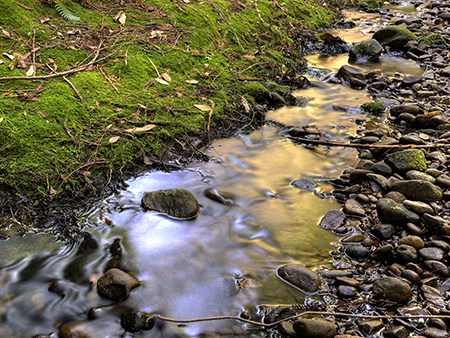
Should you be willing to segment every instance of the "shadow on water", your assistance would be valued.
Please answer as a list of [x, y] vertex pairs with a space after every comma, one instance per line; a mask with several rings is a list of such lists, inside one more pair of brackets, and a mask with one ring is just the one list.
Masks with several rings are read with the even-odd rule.
[[[305, 148], [282, 136], [279, 128], [269, 123], [251, 134], [215, 141], [205, 152], [212, 158], [211, 162], [192, 165], [185, 170], [176, 172], [152, 172], [130, 180], [127, 188], [110, 197], [84, 217], [87, 233], [82, 244], [66, 247], [59, 245], [48, 235], [28, 236], [0, 243], [0, 337], [30, 337], [34, 335], [53, 333], [57, 338], [60, 325], [70, 322], [91, 337], [166, 337], [197, 336], [206, 332], [214, 332], [220, 335], [251, 336], [246, 326], [231, 322], [192, 324], [187, 326], [165, 325], [146, 332], [126, 335], [120, 325], [120, 313], [128, 308], [180, 318], [216, 315], [236, 315], [245, 310], [252, 311], [257, 304], [288, 304], [303, 303], [305, 295], [276, 278], [276, 268], [288, 262], [297, 262], [312, 268], [329, 264], [329, 252], [337, 238], [332, 234], [316, 226], [320, 219], [328, 210], [341, 208], [329, 195], [332, 189], [326, 178], [337, 177], [342, 170], [356, 161], [356, 151], [345, 148], [330, 149], [325, 147]], [[368, 119], [358, 107], [369, 100], [366, 92], [316, 80], [316, 87], [293, 93], [306, 99], [303, 107], [285, 107], [267, 114], [269, 120], [292, 126], [314, 125], [323, 131], [328, 138], [344, 140], [357, 132], [357, 121]], [[175, 220], [154, 212], [144, 212], [139, 205], [144, 192], [175, 187], [189, 189], [200, 202], [201, 208], [197, 219], [187, 221]], [[124, 301], [115, 305], [97, 295], [94, 284], [106, 268], [117, 265], [133, 274], [143, 283]], [[315, 191], [300, 190], [290, 185], [294, 179], [313, 178], [318, 184]], [[219, 203], [204, 194], [212, 188], [225, 198], [226, 203]], [[115, 263], [115, 250], [122, 250], [122, 259]], [[332, 69], [336, 65], [320, 65]]]

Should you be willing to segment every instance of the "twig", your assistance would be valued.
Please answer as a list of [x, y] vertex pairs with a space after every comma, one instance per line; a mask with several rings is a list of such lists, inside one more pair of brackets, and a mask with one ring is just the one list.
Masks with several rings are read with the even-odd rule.
[[31, 77], [25, 76], [0, 77], [0, 81], [21, 80], [31, 80], [48, 79], [57, 77], [61, 77], [67, 75], [82, 71], [86, 69], [94, 64], [102, 61], [109, 58], [110, 57], [115, 54], [117, 52], [113, 52], [104, 57], [98, 59], [98, 53], [96, 53], [96, 54], [92, 60], [86, 64], [75, 67], [66, 71], [50, 74]]
[[98, 68], [102, 74], [103, 74], [106, 79], [111, 85], [118, 94], [119, 92], [119, 91], [117, 87], [116, 87], [112, 81], [108, 76], [104, 70], [103, 67], [99, 66], [101, 67], [98, 67]]
[[318, 140], [306, 139], [306, 138], [287, 136], [295, 141], [302, 143], [310, 144], [331, 146], [356, 148], [363, 149], [373, 148], [382, 149], [399, 149], [422, 148], [449, 148], [450, 144], [446, 144], [440, 143], [420, 145], [414, 144], [363, 144], [340, 142], [334, 141]]
[[238, 81], [262, 81], [262, 78], [256, 77], [242, 77], [238, 78]]
[[338, 312], [316, 311], [307, 311], [270, 323], [264, 323], [236, 316], [218, 316], [204, 317], [189, 319], [177, 319], [159, 315], [155, 315], [153, 318], [168, 322], [181, 323], [188, 323], [212, 321], [225, 320], [234, 320], [258, 326], [266, 327], [268, 328], [276, 326], [284, 322], [308, 315], [319, 315], [351, 318], [372, 319], [434, 319], [432, 318], [450, 319], [450, 315], [367, 315]]
[[94, 162], [89, 162], [84, 164], [80, 166], [64, 177], [62, 177], [62, 182], [61, 182], [56, 190], [57, 191], [64, 185], [71, 176], [80, 170], [86, 167], [97, 164], [102, 164], [110, 162], [108, 161], [92, 161]]
[[62, 75], [63, 80], [67, 82], [69, 85], [74, 91], [77, 95], [80, 101], [83, 102], [84, 102], [84, 100], [80, 93], [75, 86], [67, 77], [63, 76]]
[[148, 59], [151, 63], [157, 74], [157, 77], [160, 77], [160, 74], [156, 66], [152, 60], [148, 57]]

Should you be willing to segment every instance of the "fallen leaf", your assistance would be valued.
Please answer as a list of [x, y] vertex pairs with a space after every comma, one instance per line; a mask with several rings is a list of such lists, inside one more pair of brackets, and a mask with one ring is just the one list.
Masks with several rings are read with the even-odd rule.
[[168, 82], [172, 82], [172, 79], [168, 73], [162, 73], [160, 76], [160, 77]]
[[149, 157], [145, 155], [144, 154], [143, 159], [144, 164], [148, 165], [152, 165], [153, 163], [150, 158], [151, 157]]
[[0, 60], [0, 65], [4, 64], [4, 61], [2, 60]]
[[183, 0], [183, 3], [187, 3], [186, 4], [190, 3], [190, 0]]
[[164, 31], [158, 30], [154, 30], [150, 32], [150, 38], [158, 38], [162, 36], [163, 34], [164, 36]]
[[51, 186], [50, 185], [49, 191], [50, 195], [56, 195], [57, 191]]
[[148, 108], [144, 105], [139, 103], [137, 104], [138, 108], [139, 108], [147, 110]]
[[159, 83], [165, 85], [169, 85], [169, 84], [166, 80], [159, 78], [154, 79]]
[[6, 37], [11, 37], [11, 34], [7, 31], [3, 29], [2, 30], [3, 35], [8, 36]]
[[185, 82], [189, 84], [197, 84], [200, 82], [198, 80], [192, 79], [190, 80], [186, 80]]
[[35, 65], [31, 65], [26, 73], [26, 76], [30, 77], [35, 75], [36, 70]]
[[0, 117], [0, 122], [1, 124], [4, 119], [3, 117]]
[[255, 59], [256, 57], [254, 55], [247, 53], [243, 55], [243, 58], [251, 59]]
[[107, 141], [111, 144], [116, 143], [120, 138], [120, 136], [114, 136], [112, 137]]
[[48, 17], [46, 17], [41, 19], [40, 18], [40, 23], [43, 24], [50, 22], [52, 20]]
[[122, 11], [120, 11], [114, 18], [114, 20], [119, 22], [120, 24], [124, 25], [126, 21], [126, 14]]
[[212, 107], [208, 105], [198, 104], [197, 104], [193, 106], [202, 111], [211, 111], [212, 109]]
[[112, 128], [113, 126], [113, 124], [109, 124], [106, 128], [108, 130]]
[[140, 133], [147, 132], [153, 129], [153, 128], [157, 126], [153, 124], [149, 124], [142, 127], [138, 127], [125, 130], [126, 132], [131, 133]]

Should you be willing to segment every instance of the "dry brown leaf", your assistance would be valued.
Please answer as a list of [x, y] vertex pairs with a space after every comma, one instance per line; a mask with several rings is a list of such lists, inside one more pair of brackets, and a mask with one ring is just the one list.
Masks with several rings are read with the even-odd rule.
[[15, 56], [4, 52], [4, 53], [1, 54], [6, 57], [11, 60], [11, 61], [15, 59]]
[[197, 104], [193, 106], [202, 111], [211, 111], [212, 109], [212, 107], [208, 105], [201, 104]]
[[120, 136], [114, 136], [112, 137], [107, 141], [111, 144], [116, 143], [120, 138]]
[[242, 56], [244, 58], [251, 59], [255, 59], [256, 57], [254, 55], [247, 53]]
[[11, 62], [8, 66], [9, 71], [10, 70], [13, 70], [15, 67], [15, 62]]
[[163, 79], [168, 82], [171, 82], [172, 80], [171, 76], [167, 73], [163, 73], [159, 76]]
[[197, 84], [200, 82], [198, 80], [192, 79], [190, 80], [186, 80], [185, 82], [189, 84]]
[[40, 23], [43, 24], [50, 22], [52, 20], [48, 17], [46, 17], [41, 19], [40, 18]]
[[30, 77], [35, 75], [36, 69], [35, 65], [31, 65], [26, 73], [26, 76]]
[[4, 64], [4, 61], [2, 60], [0, 60], [0, 65]]
[[124, 25], [126, 21], [126, 16], [125, 12], [121, 11], [114, 17], [114, 20], [119, 22], [120, 24]]
[[131, 133], [142, 133], [147, 132], [153, 129], [153, 128], [157, 126], [153, 124], [148, 124], [142, 127], [138, 127], [125, 130], [126, 132]]
[[248, 102], [245, 98], [245, 97], [242, 96], [241, 98], [241, 102], [243, 106], [246, 113], [248, 114], [250, 111], [250, 107]]
[[8, 36], [6, 37], [11, 37], [11, 34], [7, 31], [3, 29], [2, 30], [3, 35]]

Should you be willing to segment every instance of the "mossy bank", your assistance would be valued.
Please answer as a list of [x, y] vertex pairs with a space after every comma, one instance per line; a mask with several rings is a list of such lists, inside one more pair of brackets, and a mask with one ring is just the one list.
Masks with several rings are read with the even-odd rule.
[[138, 0], [134, 1], [66, 0], [3, 0], [0, 4], [0, 12], [9, 13], [0, 20], [0, 96], [0, 190], [1, 215], [43, 228], [50, 213], [70, 214], [67, 208], [100, 197], [107, 187], [114, 187], [118, 180], [151, 168], [169, 159], [183, 161], [202, 156], [199, 147], [215, 137], [226, 134], [255, 121], [254, 104], [265, 102], [267, 89], [259, 83], [269, 80], [282, 84], [294, 80], [302, 66], [301, 31], [330, 25], [335, 15], [328, 5], [314, 0], [295, 0], [283, 3], [268, 1], [233, 0], [195, 1]]

